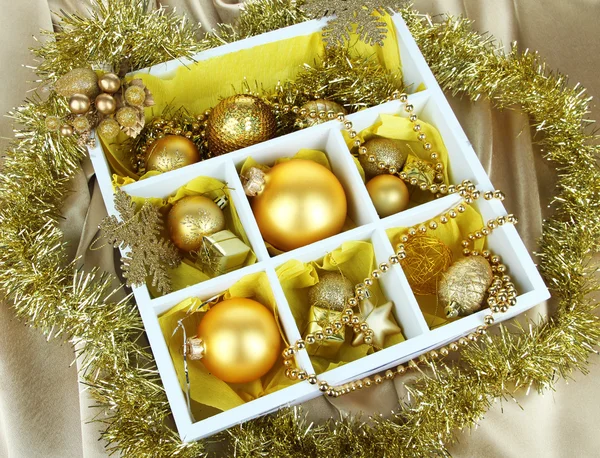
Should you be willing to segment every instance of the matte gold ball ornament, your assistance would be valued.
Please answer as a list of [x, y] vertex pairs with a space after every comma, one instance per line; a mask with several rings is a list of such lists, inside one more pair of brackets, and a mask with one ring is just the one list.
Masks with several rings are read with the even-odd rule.
[[84, 94], [75, 94], [70, 97], [69, 102], [69, 107], [70, 111], [74, 114], [87, 114], [91, 107], [91, 102], [88, 96]]
[[408, 207], [410, 199], [410, 194], [408, 188], [403, 180], [393, 175], [386, 174], [376, 176], [366, 183], [367, 190], [380, 217], [386, 217], [395, 214], [404, 210]]
[[202, 247], [203, 241], [203, 237], [225, 229], [225, 218], [223, 212], [213, 200], [203, 196], [189, 196], [181, 199], [176, 202], [169, 212], [167, 218], [167, 226], [171, 239], [176, 246], [183, 251], [188, 252], [197, 251]]
[[[358, 158], [360, 163], [364, 170], [367, 178], [371, 178], [383, 174], [392, 167], [401, 170], [408, 156], [409, 151], [407, 146], [398, 140], [380, 137], [376, 137], [368, 141], [363, 145], [367, 150], [367, 154], [360, 154]], [[385, 170], [378, 167], [379, 162], [385, 164]], [[375, 156], [375, 162], [369, 162], [369, 156]]]
[[114, 94], [120, 89], [121, 85], [121, 81], [119, 77], [114, 73], [106, 73], [98, 79], [98, 85], [103, 92], [110, 94]]
[[319, 282], [309, 288], [308, 293], [309, 304], [323, 308], [328, 308], [337, 311], [341, 311], [344, 309], [347, 299], [354, 296], [354, 286], [351, 281], [339, 272], [327, 272], [319, 276]]
[[207, 312], [199, 323], [197, 337], [187, 342], [190, 359], [200, 359], [208, 371], [220, 379], [228, 383], [247, 383], [258, 379], [271, 370], [280, 355], [281, 339], [279, 329], [272, 312], [259, 302], [246, 298], [233, 298], [217, 303]]
[[97, 96], [95, 100], [95, 104], [97, 111], [105, 115], [109, 115], [115, 112], [117, 108], [117, 103], [115, 99], [112, 95], [103, 93]]
[[310, 160], [293, 159], [273, 166], [266, 174], [257, 168], [250, 168], [244, 187], [247, 195], [252, 196], [251, 205], [255, 217], [264, 240], [279, 250], [289, 251], [337, 234], [342, 230], [347, 214], [347, 201], [343, 186], [332, 172], [322, 165]]
[[257, 96], [238, 94], [223, 100], [216, 105], [211, 112], [207, 124], [206, 132], [209, 152], [214, 155], [220, 155], [270, 139], [275, 135], [277, 126], [275, 116], [271, 108]]
[[154, 141], [147, 150], [145, 162], [147, 171], [158, 171], [163, 173], [183, 167], [200, 161], [201, 159], [199, 151], [196, 145], [190, 140], [185, 137], [178, 135], [167, 135]]

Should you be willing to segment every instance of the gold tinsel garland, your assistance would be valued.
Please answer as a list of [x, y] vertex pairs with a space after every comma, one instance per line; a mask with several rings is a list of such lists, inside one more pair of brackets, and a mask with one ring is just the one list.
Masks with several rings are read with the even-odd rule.
[[[469, 20], [448, 18], [434, 25], [409, 7], [401, 12], [442, 87], [457, 94], [464, 93], [475, 99], [488, 96], [498, 107], [521, 105], [540, 134], [541, 149], [560, 171], [553, 217], [545, 221], [541, 243], [540, 268], [559, 302], [557, 313], [544, 324], [512, 332], [502, 325], [498, 336], [489, 336], [462, 349], [460, 366], [426, 359], [427, 374], [408, 386], [411, 403], [401, 406], [392, 420], [372, 419], [366, 424], [357, 419], [333, 420], [319, 427], [306, 421], [297, 407], [232, 428], [213, 440], [230, 437], [228, 448], [218, 456], [260, 457], [317, 456], [343, 457], [447, 455], [444, 445], [453, 440], [453, 431], [474, 425], [497, 397], [509, 397], [521, 387], [548, 388], [574, 370], [585, 370], [588, 357], [600, 340], [600, 324], [588, 294], [599, 289], [591, 256], [598, 251], [600, 238], [600, 176], [597, 165], [598, 137], [586, 133], [584, 121], [590, 100], [577, 87], [569, 89], [563, 76], [549, 73], [536, 55], [512, 50], [507, 56], [497, 51], [492, 40], [471, 31]], [[61, 232], [58, 227], [60, 204], [68, 192], [67, 183], [84, 154], [73, 139], [60, 138], [44, 130], [44, 118], [62, 114], [66, 107], [52, 97], [46, 102], [30, 100], [12, 114], [21, 126], [5, 160], [0, 180], [0, 289], [22, 319], [44, 331], [81, 344], [84, 364], [81, 374], [93, 396], [106, 411], [99, 418], [107, 425], [103, 435], [110, 449], [127, 456], [196, 457], [213, 447], [209, 441], [183, 445], [168, 424], [170, 410], [150, 353], [139, 339], [144, 330], [133, 302], [116, 298], [110, 285], [112, 279], [97, 272], [84, 273], [67, 261]], [[91, 19], [63, 15], [62, 40], [50, 41], [35, 53], [44, 60], [38, 70], [44, 83], [52, 82], [72, 67], [106, 62], [114, 66], [124, 58], [134, 69], [178, 55], [188, 55], [200, 48], [282, 27], [304, 19], [299, 2], [279, 0], [255, 0], [242, 15], [237, 32], [199, 45], [193, 38], [195, 32], [179, 19], [162, 11], [148, 13], [145, 1], [96, 0]], [[117, 24], [102, 22], [108, 13], [120, 18]], [[120, 43], [110, 40], [120, 32]], [[97, 35], [90, 30], [102, 30], [101, 40]]]

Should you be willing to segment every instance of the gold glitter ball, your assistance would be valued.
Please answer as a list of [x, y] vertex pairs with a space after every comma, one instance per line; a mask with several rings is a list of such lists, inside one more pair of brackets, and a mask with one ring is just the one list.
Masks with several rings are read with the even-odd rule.
[[90, 130], [91, 126], [89, 120], [84, 116], [78, 116], [73, 120], [72, 124], [75, 130], [80, 133], [83, 132]]
[[55, 86], [55, 90], [60, 96], [70, 97], [76, 94], [83, 94], [92, 99], [96, 97], [99, 94], [100, 90], [98, 86], [98, 78], [95, 72], [88, 68], [78, 68], [70, 71], [57, 80]]
[[437, 290], [438, 280], [441, 274], [447, 270], [452, 261], [452, 252], [439, 238], [422, 235], [415, 235], [408, 240], [405, 244], [405, 249], [406, 257], [401, 262], [401, 266], [414, 293], [418, 295], [424, 295], [435, 294]]
[[116, 138], [120, 131], [119, 123], [115, 119], [111, 118], [107, 118], [100, 122], [97, 128], [98, 134], [107, 139], [111, 139]]
[[116, 114], [116, 119], [118, 123], [122, 126], [127, 128], [131, 128], [135, 127], [138, 122], [139, 118], [139, 112], [135, 108], [129, 107], [123, 107], [118, 110]]
[[251, 95], [238, 94], [225, 99], [215, 106], [210, 115], [206, 129], [209, 151], [214, 155], [220, 155], [265, 141], [275, 136], [277, 126], [275, 115], [269, 106], [259, 98]]
[[319, 282], [310, 288], [308, 292], [309, 305], [339, 311], [344, 309], [347, 299], [354, 295], [354, 286], [351, 281], [340, 273], [336, 272], [328, 272], [319, 276]]
[[[399, 140], [378, 137], [367, 141], [363, 146], [367, 148], [367, 153], [359, 155], [359, 161], [365, 172], [367, 179], [381, 174], [388, 173], [389, 167], [394, 167], [399, 171], [405, 163], [409, 153], [409, 148], [405, 143]], [[375, 162], [369, 162], [368, 157], [372, 155], [375, 156]], [[377, 164], [381, 162], [385, 165], [385, 169], [380, 169]]]
[[146, 99], [146, 94], [144, 88], [139, 86], [131, 86], [126, 89], [124, 97], [127, 103], [134, 106], [143, 106]]
[[46, 118], [45, 122], [46, 128], [50, 131], [55, 132], [59, 130], [61, 125], [61, 123], [60, 118], [59, 118], [55, 116], [50, 116]]

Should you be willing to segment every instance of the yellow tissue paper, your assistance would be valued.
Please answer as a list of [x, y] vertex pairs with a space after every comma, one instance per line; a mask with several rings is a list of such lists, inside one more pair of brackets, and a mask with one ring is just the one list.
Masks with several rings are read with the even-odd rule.
[[[452, 252], [452, 257], [453, 263], [463, 257], [463, 249], [461, 242], [467, 238], [468, 234], [477, 231], [483, 227], [483, 219], [480, 213], [471, 206], [466, 206], [465, 212], [458, 214], [457, 218], [450, 218], [447, 224], [443, 224], [439, 223], [437, 229], [428, 231], [426, 235], [435, 237], [442, 241]], [[415, 295], [429, 327], [433, 329], [460, 318], [451, 319], [447, 319], [445, 314], [443, 308], [438, 306], [436, 295]], [[407, 232], [409, 228], [401, 227], [397, 227], [386, 230], [389, 239], [394, 247], [400, 242], [400, 236]], [[485, 250], [485, 238], [475, 240], [473, 249], [480, 251]]]
[[[337, 249], [328, 254], [322, 260], [305, 263], [295, 260], [291, 260], [278, 267], [276, 271], [291, 310], [300, 331], [303, 336], [308, 328], [309, 309], [311, 305], [308, 300], [308, 289], [319, 282], [319, 274], [329, 271], [340, 272], [354, 284], [362, 282], [376, 267], [376, 261], [373, 247], [370, 242], [362, 241], [352, 241], [344, 243]], [[346, 328], [346, 340], [334, 358], [325, 358], [317, 356], [310, 356], [313, 366], [318, 374], [366, 356], [372, 348], [365, 344], [355, 347], [351, 345], [354, 334], [352, 328]], [[388, 302], [376, 281], [370, 289], [373, 302], [378, 305]], [[385, 348], [406, 340], [401, 334], [386, 337]]]
[[[274, 367], [259, 380], [242, 384], [228, 384], [209, 373], [201, 361], [188, 361], [192, 412], [196, 420], [200, 420], [214, 413], [233, 408], [296, 383], [286, 377], [282, 359], [280, 357]], [[203, 301], [197, 298], [188, 298], [160, 316], [159, 323], [164, 337], [166, 341], [183, 391], [186, 392], [186, 386], [182, 348], [184, 342], [182, 329], [177, 329], [181, 319], [188, 338], [196, 335], [198, 326], [208, 307], [202, 305]], [[241, 297], [254, 299], [269, 308], [277, 319], [277, 306], [267, 276], [263, 271], [243, 277], [223, 294], [223, 300], [235, 297]], [[282, 349], [286, 341], [282, 332]]]

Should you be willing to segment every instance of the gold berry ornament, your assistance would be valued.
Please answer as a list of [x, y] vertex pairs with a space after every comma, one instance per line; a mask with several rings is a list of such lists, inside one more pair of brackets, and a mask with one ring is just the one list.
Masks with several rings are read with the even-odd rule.
[[393, 175], [385, 174], [376, 176], [366, 183], [367, 190], [380, 217], [386, 217], [404, 210], [408, 207], [410, 196], [408, 188], [403, 180]]
[[124, 95], [126, 102], [131, 105], [136, 106], [143, 106], [146, 99], [146, 93], [144, 87], [133, 85], [127, 88]]
[[70, 97], [69, 102], [69, 107], [70, 111], [74, 114], [85, 114], [89, 111], [91, 106], [91, 102], [88, 96], [84, 94], [75, 94]]
[[61, 119], [55, 116], [48, 116], [45, 121], [45, 125], [48, 130], [52, 132], [54, 132], [59, 131], [59, 130], [61, 126]]
[[197, 338], [192, 339], [191, 359], [200, 359], [208, 371], [220, 379], [228, 383], [247, 383], [258, 379], [267, 373], [274, 365], [279, 357], [281, 342], [280, 332], [272, 312], [259, 302], [246, 298], [232, 298], [216, 304], [204, 316], [199, 323]]
[[95, 100], [95, 104], [96, 108], [100, 113], [105, 115], [109, 115], [115, 112], [117, 107], [117, 103], [115, 99], [112, 95], [103, 93], [97, 96]]
[[110, 94], [116, 93], [120, 89], [121, 85], [121, 81], [117, 74], [111, 73], [106, 73], [98, 79], [98, 85], [103, 92]]
[[[360, 154], [358, 158], [360, 163], [364, 170], [367, 178], [371, 178], [378, 175], [386, 173], [390, 168], [394, 168], [400, 172], [408, 156], [408, 151], [407, 147], [402, 141], [380, 137], [376, 137], [366, 142], [363, 146], [366, 150], [366, 154]], [[383, 168], [378, 167], [382, 164]]]
[[107, 118], [102, 120], [98, 126], [97, 131], [99, 135], [107, 139], [113, 139], [117, 137], [120, 131], [120, 127], [118, 123], [115, 119], [111, 118]]
[[225, 229], [225, 218], [223, 212], [213, 200], [203, 196], [188, 196], [177, 201], [171, 209], [167, 217], [167, 225], [170, 237], [175, 245], [180, 249], [187, 252], [196, 251], [202, 247], [203, 241], [203, 237]]
[[167, 135], [154, 141], [147, 150], [145, 162], [147, 171], [153, 171], [166, 172], [180, 168], [200, 161], [200, 156], [198, 148], [191, 140], [179, 135]]
[[91, 129], [91, 125], [87, 117], [83, 116], [78, 116], [72, 121], [72, 125], [75, 130], [76, 131], [80, 133], [89, 131]]
[[340, 273], [336, 272], [327, 272], [319, 276], [319, 282], [309, 288], [308, 293], [309, 305], [337, 311], [342, 311], [344, 308], [348, 299], [354, 296], [354, 285], [350, 280]]
[[264, 240], [279, 250], [289, 251], [337, 234], [342, 230], [347, 214], [347, 201], [344, 189], [335, 175], [325, 167], [313, 161], [307, 160], [293, 159], [274, 166], [266, 174], [256, 168], [250, 168], [245, 187], [246, 193], [251, 196], [251, 207]]
[[459, 316], [466, 316], [478, 311], [481, 307], [487, 291], [491, 284], [493, 279], [493, 274], [492, 269], [488, 261], [480, 256], [469, 256], [452, 264], [446, 272], [441, 275], [438, 291], [438, 298], [440, 306], [444, 308], [447, 318], [453, 318]]
[[209, 152], [214, 155], [220, 155], [271, 139], [275, 134], [277, 125], [275, 116], [271, 108], [257, 96], [239, 94], [227, 98], [218, 103], [211, 112], [207, 124], [206, 132]]
[[74, 132], [72, 127], [69, 125], [62, 125], [60, 128], [60, 134], [64, 136], [69, 136], [73, 135]]
[[404, 246], [405, 257], [401, 260], [401, 266], [414, 293], [418, 295], [423, 295], [436, 294], [437, 288], [438, 280], [442, 273], [446, 271], [452, 262], [452, 252], [443, 242], [436, 237], [432, 237], [424, 235], [416, 234], [403, 244]]
[[99, 94], [98, 79], [97, 75], [91, 68], [78, 68], [70, 71], [58, 79], [55, 85], [55, 91], [60, 95], [66, 97], [70, 97], [76, 94], [82, 94], [88, 97], [90, 100], [94, 98]]

